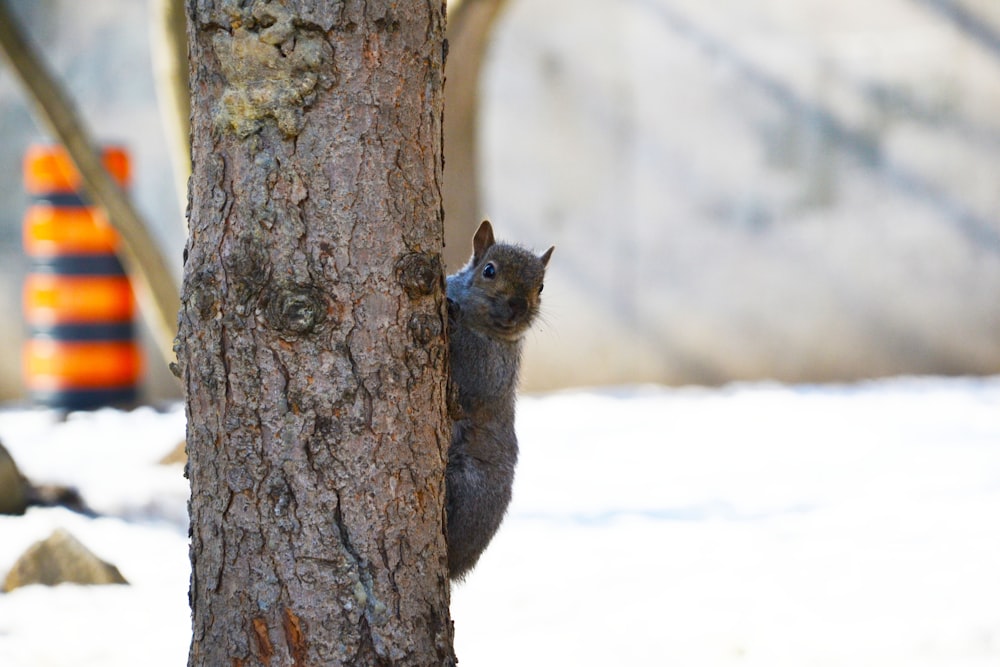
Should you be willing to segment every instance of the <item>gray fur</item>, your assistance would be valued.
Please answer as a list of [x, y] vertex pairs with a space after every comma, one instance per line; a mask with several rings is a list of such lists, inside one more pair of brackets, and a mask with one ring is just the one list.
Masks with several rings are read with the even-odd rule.
[[[540, 257], [518, 246], [495, 242], [490, 224], [485, 220], [475, 236], [473, 257], [463, 269], [447, 278], [451, 372], [451, 399], [452, 437], [446, 474], [448, 559], [450, 578], [459, 579], [472, 569], [500, 526], [509, 503], [519, 449], [514, 429], [515, 401], [523, 335], [537, 316], [544, 273], [552, 248]], [[493, 265], [493, 277], [483, 276], [487, 264]]]

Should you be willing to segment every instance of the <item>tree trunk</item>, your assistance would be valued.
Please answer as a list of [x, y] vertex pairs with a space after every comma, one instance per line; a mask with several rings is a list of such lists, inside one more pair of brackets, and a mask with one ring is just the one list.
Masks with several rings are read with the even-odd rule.
[[443, 525], [444, 470], [450, 434], [446, 419], [446, 352], [442, 265], [441, 134], [444, 10], [440, 3], [408, 0], [246, 2], [187, 0], [193, 98], [191, 208], [177, 352], [187, 397], [191, 533], [193, 634], [189, 665], [220, 667], [235, 665], [438, 665], [454, 663]]

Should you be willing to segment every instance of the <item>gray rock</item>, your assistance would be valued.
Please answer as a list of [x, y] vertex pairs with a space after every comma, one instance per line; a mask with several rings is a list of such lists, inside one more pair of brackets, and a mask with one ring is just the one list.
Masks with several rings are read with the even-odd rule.
[[0, 514], [23, 515], [28, 507], [36, 506], [45, 507], [63, 506], [73, 511], [90, 516], [96, 515], [86, 504], [76, 488], [55, 484], [34, 484], [21, 473], [9, 452], [0, 443]]
[[42, 584], [51, 586], [63, 583], [92, 584], [124, 584], [128, 583], [115, 566], [100, 559], [67, 531], [58, 528], [50, 537], [31, 546], [16, 562], [4, 581], [2, 591], [8, 592], [29, 584]]
[[23, 515], [28, 505], [31, 486], [20, 472], [9, 452], [0, 443], [0, 514]]
[[182, 440], [167, 454], [158, 462], [162, 465], [183, 464], [187, 463], [186, 440]]

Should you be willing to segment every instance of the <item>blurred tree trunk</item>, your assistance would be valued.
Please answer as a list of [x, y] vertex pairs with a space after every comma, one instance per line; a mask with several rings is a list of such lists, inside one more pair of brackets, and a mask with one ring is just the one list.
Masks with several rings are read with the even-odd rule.
[[173, 171], [174, 182], [178, 193], [181, 212], [185, 210], [187, 203], [187, 187], [190, 170], [189, 118], [191, 109], [190, 104], [186, 31], [185, 0], [154, 0], [150, 6], [150, 50], [157, 100]]
[[449, 439], [445, 410], [446, 354], [442, 264], [441, 158], [444, 6], [412, 0], [241, 2], [187, 1], [192, 91], [192, 193], [178, 344], [179, 368], [187, 393], [191, 536], [193, 633], [189, 665], [445, 665], [454, 663], [443, 521], [444, 467]]
[[445, 95], [445, 136], [446, 166], [443, 192], [446, 217], [444, 258], [448, 273], [461, 268], [468, 259], [468, 241], [474, 234], [482, 219], [488, 216], [481, 203], [478, 163], [479, 159], [478, 140], [479, 98], [482, 64], [495, 22], [505, 5], [507, 0], [464, 0], [449, 3], [447, 36], [449, 44], [449, 56], [446, 70], [448, 83]]

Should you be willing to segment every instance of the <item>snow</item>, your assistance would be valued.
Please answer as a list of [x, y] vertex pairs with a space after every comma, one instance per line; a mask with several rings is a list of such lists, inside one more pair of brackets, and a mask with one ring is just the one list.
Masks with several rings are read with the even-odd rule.
[[55, 411], [0, 411], [0, 440], [13, 456], [23, 474], [33, 481], [73, 484], [100, 518], [92, 519], [61, 509], [30, 509], [24, 517], [0, 516], [0, 578], [31, 544], [49, 536], [55, 528], [64, 527], [99, 557], [116, 565], [132, 586], [85, 587], [66, 584], [56, 587], [31, 586], [0, 595], [0, 663], [3, 667], [186, 665], [190, 626], [187, 596], [189, 574], [186, 518], [187, 484], [178, 465], [163, 466], [156, 463], [184, 438], [184, 410], [179, 406], [162, 413], [146, 407], [129, 412], [106, 409], [91, 413], [72, 413], [62, 422]]
[[[845, 386], [736, 385], [718, 389], [640, 387], [566, 392], [523, 398], [518, 412], [522, 454], [510, 515], [477, 569], [451, 592], [457, 651], [462, 665], [690, 665], [974, 667], [1000, 660], [1000, 379], [903, 378]], [[73, 413], [63, 422], [53, 411], [0, 410], [0, 438], [32, 480], [73, 483], [102, 518], [88, 518], [60, 509], [32, 509], [25, 517], [0, 517], [0, 576], [32, 542], [63, 526], [101, 557], [116, 564], [132, 586], [25, 588], [0, 596], [0, 663], [3, 667], [184, 665], [189, 637], [186, 483], [178, 467], [156, 463], [184, 437], [183, 409]]]

